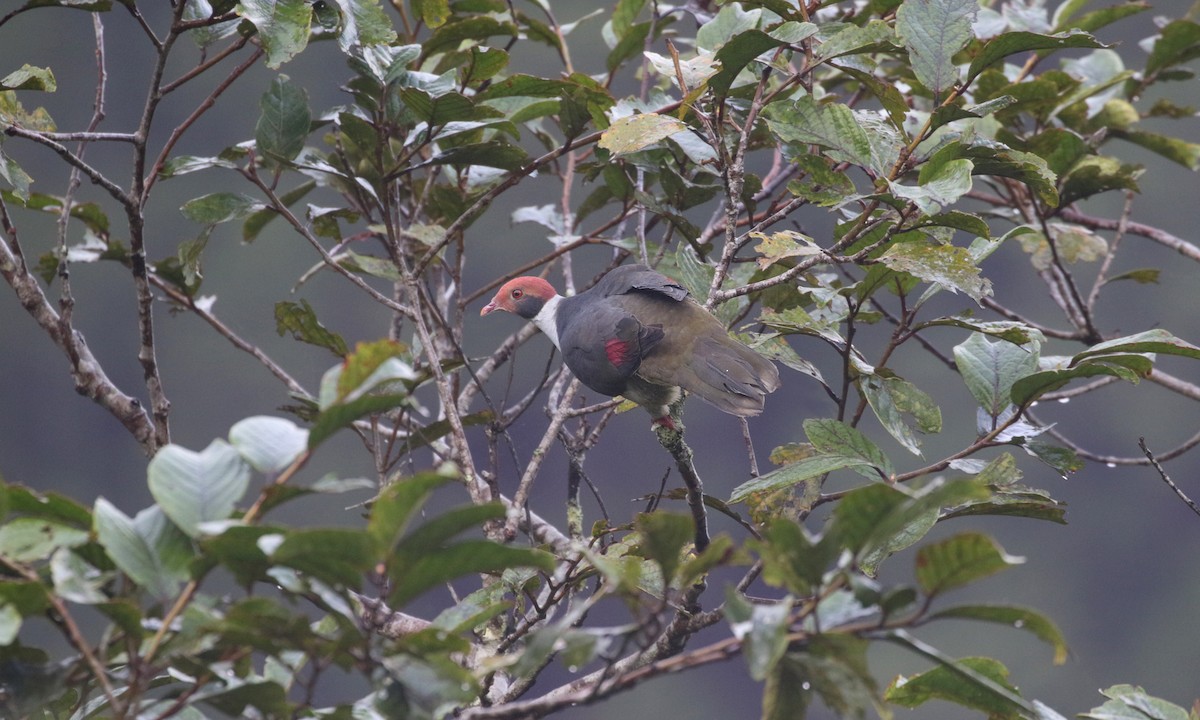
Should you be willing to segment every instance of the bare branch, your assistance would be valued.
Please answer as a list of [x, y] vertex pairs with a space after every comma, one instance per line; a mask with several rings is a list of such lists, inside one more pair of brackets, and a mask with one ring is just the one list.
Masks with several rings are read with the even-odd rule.
[[16, 228], [12, 224], [5, 203], [0, 198], [0, 227], [8, 239], [0, 244], [0, 274], [13, 289], [22, 306], [68, 358], [76, 391], [97, 403], [120, 421], [149, 456], [157, 448], [153, 423], [139, 400], [122, 392], [107, 376], [82, 335], [68, 324], [64, 324], [43, 291], [36, 278], [31, 275], [21, 253]]
[[1153, 453], [1149, 450], [1144, 437], [1139, 437], [1139, 446], [1149, 461], [1158, 473], [1161, 478], [1188, 506], [1195, 514], [1200, 515], [1200, 507], [1179, 488], [1171, 479]]

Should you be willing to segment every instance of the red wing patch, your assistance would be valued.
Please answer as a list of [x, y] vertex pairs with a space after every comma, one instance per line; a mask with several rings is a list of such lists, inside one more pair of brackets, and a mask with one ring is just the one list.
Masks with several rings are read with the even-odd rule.
[[605, 341], [605, 353], [610, 363], [614, 366], [619, 368], [625, 366], [633, 359], [631, 356], [634, 349], [632, 343], [616, 338]]

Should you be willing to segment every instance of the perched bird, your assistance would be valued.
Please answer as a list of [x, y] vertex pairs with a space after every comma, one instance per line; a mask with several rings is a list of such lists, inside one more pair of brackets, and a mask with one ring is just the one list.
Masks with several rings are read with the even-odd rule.
[[689, 297], [686, 288], [644, 265], [626, 265], [610, 271], [593, 288], [572, 297], [563, 297], [544, 279], [529, 276], [516, 278], [504, 284], [481, 312], [481, 317], [500, 309], [530, 320], [560, 349], [566, 365], [584, 385], [607, 396], [622, 396], [644, 407], [660, 423], [673, 428], [667, 407], [680, 398], [680, 388], [698, 396], [723, 411], [738, 416], [758, 415], [763, 409], [765, 395], [780, 387], [779, 372], [773, 363], [731, 337], [717, 319]]

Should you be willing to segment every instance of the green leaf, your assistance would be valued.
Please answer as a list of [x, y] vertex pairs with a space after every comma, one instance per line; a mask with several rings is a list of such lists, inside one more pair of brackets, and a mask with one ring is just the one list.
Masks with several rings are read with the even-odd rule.
[[918, 552], [916, 560], [916, 579], [921, 589], [926, 595], [931, 596], [966, 585], [994, 574], [1011, 566], [1022, 563], [1024, 559], [1006, 554], [993, 539], [981, 533], [967, 532], [941, 541], [923, 546]]
[[287, 160], [293, 160], [303, 148], [310, 129], [311, 115], [305, 90], [290, 81], [286, 75], [281, 74], [276, 76], [260, 100], [260, 113], [255, 129], [255, 138], [257, 150], [263, 157]]
[[470, 60], [468, 66], [463, 72], [466, 82], [473, 84], [477, 84], [496, 76], [508, 66], [510, 59], [509, 54], [500, 49], [484, 46], [470, 47]]
[[1142, 12], [1150, 8], [1149, 3], [1133, 1], [1117, 5], [1101, 8], [1078, 17], [1074, 17], [1074, 11], [1080, 8], [1087, 3], [1077, 2], [1064, 3], [1054, 12], [1054, 31], [1062, 31], [1072, 29], [1077, 29], [1089, 32], [1093, 32], [1132, 15]]
[[[0, 179], [11, 187], [15, 196], [22, 200], [29, 199], [29, 188], [33, 180], [15, 161], [10, 158], [0, 148]], [[0, 114], [0, 121], [4, 116]]]
[[149, 592], [161, 599], [172, 597], [178, 589], [178, 585], [187, 578], [187, 567], [192, 555], [189, 539], [168, 518], [158, 506], [147, 508], [131, 519], [101, 496], [94, 506], [95, 528], [98, 539], [118, 568]]
[[483, 540], [472, 540], [462, 542], [423, 556], [410, 565], [395, 568], [392, 574], [393, 588], [388, 597], [388, 604], [394, 608], [399, 607], [416, 596], [435, 586], [466, 575], [478, 573], [498, 573], [513, 568], [530, 567], [552, 572], [555, 565], [554, 556], [545, 551], [507, 546]]
[[[943, 665], [912, 677], [897, 677], [883, 694], [887, 701], [908, 708], [915, 708], [931, 700], [943, 700], [986, 713], [995, 720], [1017, 720], [1027, 716], [1019, 712], [1022, 707], [1012, 702], [1007, 695], [1016, 695], [1017, 691], [1008, 681], [1008, 669], [999, 662], [991, 658], [969, 657], [953, 661], [953, 665]], [[999, 693], [994, 688], [1003, 690], [1004, 694]]]
[[968, 71], [966, 80], [967, 84], [972, 83], [980, 73], [1007, 57], [1021, 52], [1075, 48], [1100, 48], [1107, 47], [1086, 32], [1074, 30], [1069, 32], [1047, 35], [1024, 31], [1010, 32], [998, 36], [988, 41], [981, 52], [972, 61]]
[[807, 154], [794, 157], [792, 161], [802, 173], [801, 179], [789, 181], [787, 188], [790, 193], [822, 207], [832, 207], [840, 205], [855, 193], [855, 187], [852, 180], [843, 172], [836, 171], [832, 160], [816, 154]]
[[1072, 366], [1084, 360], [1117, 353], [1152, 353], [1185, 357], [1193, 359], [1200, 359], [1200, 348], [1177, 337], [1168, 331], [1161, 329], [1154, 329], [1132, 335], [1113, 339], [1093, 345], [1086, 350], [1075, 355], [1072, 361]]
[[642, 513], [637, 517], [636, 526], [641, 538], [641, 547], [646, 557], [658, 564], [662, 571], [662, 577], [666, 583], [671, 583], [680, 564], [683, 549], [694, 537], [694, 527], [692, 519], [685, 515], [663, 512]]
[[39, 68], [25, 63], [21, 68], [0, 79], [0, 91], [19, 90], [50, 92], [55, 92], [57, 88], [56, 81], [52, 72], [49, 68]]
[[[263, 207], [263, 209], [254, 212], [248, 216], [243, 224], [242, 233], [243, 242], [249, 243], [253, 242], [267, 225], [280, 214], [274, 207]], [[295, 188], [280, 195], [279, 200], [286, 207], [290, 207], [301, 199], [316, 187], [316, 181], [309, 180], [299, 185]]]
[[[730, 564], [734, 551], [734, 544], [730, 536], [721, 534], [713, 538], [709, 546], [698, 555], [692, 555], [682, 562], [676, 573], [679, 587], [685, 587], [694, 583], [714, 568], [721, 565]], [[710, 497], [706, 496], [706, 505], [713, 507], [708, 501]]]
[[1012, 386], [1012, 399], [1015, 404], [1022, 405], [1065, 385], [1073, 379], [1109, 375], [1134, 382], [1150, 372], [1152, 361], [1145, 355], [1150, 353], [1174, 355], [1200, 360], [1200, 348], [1176, 337], [1167, 331], [1156, 329], [1099, 343], [1074, 356], [1066, 367], [1055, 368], [1026, 375]]
[[1139, 284], [1158, 284], [1161, 273], [1161, 270], [1153, 268], [1138, 268], [1106, 277], [1104, 281], [1105, 285], [1114, 282], [1127, 280], [1131, 280]]
[[840, 455], [865, 461], [878, 472], [857, 465], [849, 466], [870, 479], [889, 478], [895, 473], [889, 458], [865, 434], [847, 424], [834, 419], [806, 419], [803, 424], [806, 435], [816, 450], [825, 455]]
[[929, 616], [930, 620], [948, 618], [976, 620], [997, 623], [1027, 631], [1054, 648], [1054, 665], [1060, 665], [1066, 662], [1069, 651], [1064, 637], [1059, 629], [1050, 619], [1035, 611], [1021, 607], [992, 605], [969, 605], [954, 607], [938, 611]]
[[734, 489], [728, 502], [732, 504], [744, 501], [754, 493], [774, 491], [792, 486], [810, 478], [825, 474], [840, 469], [855, 466], [871, 467], [870, 463], [860, 458], [842, 456], [814, 455], [790, 464], [742, 484]]
[[434, 164], [468, 166], [473, 165], [497, 168], [510, 171], [521, 170], [528, 157], [527, 153], [518, 146], [499, 141], [490, 141], [481, 143], [473, 143], [446, 149], [433, 157], [427, 162]]
[[4, 491], [2, 495], [6, 512], [51, 520], [85, 529], [92, 528], [92, 514], [90, 510], [73, 499], [55, 492], [38, 492], [20, 485], [2, 485]]
[[[1017, 380], [1011, 388], [1012, 402], [1019, 407], [1025, 407], [1043, 395], [1061, 388], [1073, 380], [1104, 375], [1117, 377], [1134, 383], [1149, 371], [1149, 360], [1141, 355], [1105, 355], [1100, 359], [1086, 360], [1072, 367], [1052, 369], [1034, 373]], [[1128, 365], [1133, 365], [1136, 369], [1130, 369]]]
[[751, 541], [750, 546], [756, 549], [763, 562], [763, 574], [766, 582], [774, 586], [781, 586], [798, 595], [810, 595], [821, 583], [824, 573], [841, 549], [833, 542], [816, 542], [803, 527], [789, 519], [781, 517], [771, 519], [761, 541]]
[[1057, 179], [1045, 160], [1031, 152], [1019, 151], [997, 142], [977, 137], [968, 141], [949, 143], [937, 151], [928, 163], [933, 168], [953, 158], [964, 158], [972, 161], [972, 175], [1007, 177], [1017, 180], [1027, 185], [1042, 202], [1056, 208], [1060, 203], [1059, 193], [1056, 184]]
[[202, 535], [201, 524], [212, 521], [222, 521], [229, 518], [236, 504], [246, 492], [250, 477], [250, 468], [235, 448], [224, 441], [216, 439], [205, 450], [198, 453], [174, 444], [163, 446], [150, 462], [148, 468], [148, 481], [151, 493], [167, 515], [190, 537]]
[[985, 220], [976, 214], [953, 210], [936, 214], [920, 219], [912, 228], [916, 229], [927, 227], [947, 227], [964, 231], [981, 238], [991, 238], [991, 231]]
[[342, 13], [341, 24], [338, 40], [339, 47], [343, 53], [354, 53], [360, 46], [389, 45], [397, 39], [391, 20], [380, 5], [380, 0], [333, 0], [340, 6]]
[[610, 20], [613, 34], [619, 39], [624, 38], [630, 32], [637, 18], [646, 4], [646, 0], [618, 0]]
[[1022, 447], [1028, 453], [1054, 469], [1064, 478], [1069, 474], [1081, 470], [1085, 465], [1084, 461], [1078, 457], [1073, 450], [1048, 443], [1037, 439], [1025, 441]]
[[822, 35], [826, 32], [825, 27], [833, 26], [834, 30], [828, 36], [824, 36], [822, 42], [814, 48], [815, 55], [824, 60], [828, 60], [847, 55], [863, 53], [878, 50], [887, 50], [900, 45], [896, 32], [888, 22], [872, 18], [864, 25], [830, 23], [822, 28]]
[[291, 464], [307, 447], [308, 431], [300, 428], [289, 420], [270, 416], [254, 416], [235, 423], [229, 431], [229, 441], [254, 469], [265, 474], [278, 473]]
[[924, 215], [933, 215], [939, 213], [942, 209], [955, 203], [960, 198], [971, 190], [973, 163], [963, 158], [940, 163], [936, 166], [928, 164], [922, 167], [918, 186], [905, 185], [898, 182], [889, 182], [889, 190], [898, 197], [913, 202]]
[[874, 678], [868, 668], [866, 655], [868, 644], [866, 640], [844, 634], [828, 633], [812, 636], [804, 652], [789, 652], [780, 664], [792, 662], [801, 687], [811, 688], [836, 717], [864, 718], [870, 710], [882, 717], [887, 717], [887, 710], [879, 696]]
[[55, 593], [62, 598], [71, 602], [92, 605], [107, 602], [108, 598], [103, 589], [111, 580], [114, 573], [101, 571], [75, 552], [62, 548], [55, 552], [50, 561], [50, 571]]
[[0, 526], [0, 555], [11, 562], [26, 563], [47, 560], [57, 549], [76, 547], [88, 541], [88, 532], [79, 528], [39, 518], [27, 517], [10, 520]]
[[1139, 192], [1137, 181], [1143, 171], [1137, 166], [1122, 163], [1116, 158], [1092, 155], [1079, 160], [1063, 178], [1061, 193], [1061, 204], [1065, 206], [1075, 201], [1111, 190], [1123, 189]]
[[409, 389], [405, 383], [415, 380], [417, 375], [410, 365], [402, 359], [408, 351], [402, 344], [387, 340], [372, 343], [360, 343], [342, 364], [330, 369], [322, 379], [319, 401], [320, 412], [309, 436], [309, 448], [313, 449], [339, 429], [346, 426], [366, 414], [393, 408], [408, 401]]
[[755, 259], [761, 271], [778, 262], [792, 258], [810, 257], [824, 252], [812, 238], [794, 231], [785, 230], [768, 235], [760, 232], [752, 232], [748, 235], [759, 240], [759, 244], [753, 250], [761, 256]]
[[379, 494], [372, 504], [368, 532], [376, 543], [381, 552], [390, 552], [400, 539], [415, 513], [419, 511], [435, 489], [452, 480], [455, 475], [446, 473], [424, 472], [409, 478], [396, 479], [387, 485]]
[[1200, 170], [1200, 144], [1185, 141], [1181, 139], [1139, 130], [1124, 130], [1111, 128], [1110, 132], [1115, 137], [1129, 141], [1170, 160], [1192, 171]]
[[1048, 270], [1057, 260], [1064, 263], [1073, 264], [1079, 262], [1095, 262], [1106, 256], [1108, 249], [1106, 241], [1093, 231], [1082, 226], [1060, 223], [1047, 223], [1054, 246], [1053, 250], [1045, 236], [1039, 232], [1022, 235], [1019, 240], [1022, 249], [1030, 255], [1030, 263], [1040, 271]]
[[896, 13], [896, 31], [907, 49], [915, 76], [924, 86], [937, 95], [954, 86], [959, 78], [959, 70], [951, 58], [972, 39], [971, 26], [980, 6], [973, 0], [905, 0]]
[[794, 599], [790, 595], [769, 604], [751, 603], [736, 589], [729, 587], [726, 592], [725, 615], [730, 624], [733, 635], [742, 642], [743, 653], [749, 666], [749, 675], [756, 681], [763, 681], [771, 674], [787, 649], [789, 624]]
[[910, 494], [896, 486], [883, 484], [873, 484], [851, 490], [836, 504], [828, 533], [836, 534], [841, 546], [857, 555], [874, 535], [879, 524], [895, 510], [910, 499]]
[[486, 523], [503, 519], [506, 513], [503, 504], [498, 502], [491, 502], [477, 505], [471, 504], [451, 509], [437, 515], [397, 542], [392, 546], [387, 562], [398, 565], [414, 562], [429, 553], [437, 551], [447, 546], [454, 537], [468, 530], [478, 530]]
[[449, 0], [413, 0], [412, 4], [414, 13], [418, 17], [430, 28], [435, 29], [444, 25], [451, 15]]
[[[871, 375], [860, 378], [858, 386], [867, 399], [874, 413], [886, 430], [903, 446], [915, 455], [920, 455], [920, 441], [914, 430], [927, 434], [941, 432], [941, 411], [929, 395], [902, 378]], [[915, 429], [904, 419], [910, 416], [915, 422]]]
[[1121, 684], [1100, 691], [1108, 700], [1101, 706], [1078, 716], [1095, 720], [1194, 720], [1195, 712], [1190, 714], [1183, 708], [1148, 694], [1140, 687]]
[[255, 26], [267, 58], [266, 63], [269, 68], [276, 69], [302, 51], [307, 46], [311, 28], [312, 8], [307, 0], [242, 0], [235, 10], [238, 15]]
[[282, 542], [268, 554], [274, 563], [290, 567], [308, 576], [322, 580], [336, 587], [358, 589], [361, 585], [364, 574], [375, 566], [379, 558], [379, 549], [368, 532], [360, 530], [338, 529], [294, 530], [283, 536]]
[[159, 174], [160, 178], [166, 179], [216, 167], [231, 169], [237, 169], [237, 163], [218, 157], [204, 157], [185, 155], [180, 155], [172, 158], [164, 164]]
[[273, 564], [258, 541], [265, 535], [282, 535], [281, 529], [264, 526], [231, 525], [218, 535], [204, 538], [201, 543], [205, 553], [230, 571], [239, 585], [247, 588], [256, 582], [269, 580], [267, 572]]
[[1145, 73], [1146, 77], [1152, 77], [1167, 68], [1186, 62], [1196, 57], [1200, 43], [1200, 25], [1190, 20], [1179, 19], [1171, 22], [1163, 28], [1151, 51], [1146, 64]]
[[0, 645], [5, 646], [11, 645], [17, 639], [23, 620], [22, 616], [15, 606], [8, 603], [4, 603], [0, 605]]
[[941, 245], [918, 242], [894, 243], [878, 260], [893, 270], [907, 273], [924, 281], [932, 283], [953, 292], [962, 292], [978, 302], [984, 297], [992, 294], [990, 281], [981, 277], [979, 268], [967, 249], [950, 245]]
[[328, 349], [339, 357], [347, 355], [349, 350], [344, 339], [338, 334], [329, 330], [318, 321], [314, 310], [307, 300], [301, 299], [299, 304], [286, 301], [275, 304], [276, 330], [280, 336], [289, 331], [294, 339]]
[[805, 95], [792, 104], [778, 102], [768, 105], [764, 113], [773, 132], [784, 142], [803, 144], [815, 144], [829, 149], [831, 159], [848, 162], [881, 172], [887, 171], [879, 167], [873, 158], [871, 143], [865, 131], [849, 107], [842, 104], [819, 105], [811, 96]]
[[808, 674], [806, 666], [785, 655], [775, 666], [774, 671], [767, 676], [763, 692], [763, 707], [762, 716], [763, 720], [802, 720], [806, 715], [807, 708], [812, 696], [811, 687], [808, 683]]
[[198, 197], [187, 202], [180, 208], [183, 215], [193, 222], [209, 225], [222, 223], [243, 218], [266, 207], [245, 194], [226, 192], [220, 192]]
[[9, 580], [0, 580], [0, 604], [12, 606], [23, 617], [37, 616], [44, 613], [51, 605], [47, 587], [40, 581]]
[[1011, 392], [1013, 383], [1037, 370], [1039, 355], [1037, 347], [1027, 348], [1004, 341], [991, 342], [981, 333], [973, 333], [966, 341], [954, 347], [955, 363], [964, 382], [980, 406], [993, 418], [997, 417], [1012, 403]]
[[518, 28], [510, 22], [503, 22], [486, 15], [472, 15], [464, 18], [437, 25], [431, 37], [422, 44], [422, 56], [427, 57], [456, 48], [465, 40], [481, 41], [494, 36], [517, 37]]
[[[986, 499], [991, 493], [988, 488], [970, 479], [962, 479], [945, 482], [938, 479], [921, 489], [919, 493], [894, 504], [886, 502], [879, 504], [880, 509], [886, 509], [886, 515], [876, 516], [866, 534], [862, 535], [862, 519], [856, 519], [859, 528], [856, 532], [861, 539], [857, 558], [860, 569], [871, 578], [875, 576], [881, 563], [890, 556], [915, 544], [925, 536], [938, 520], [943, 507]], [[839, 533], [846, 538], [844, 528], [849, 525], [845, 514], [839, 514]]]
[[784, 22], [768, 32], [756, 29], [748, 29], [734, 36], [716, 51], [715, 58], [721, 65], [721, 69], [708, 80], [708, 86], [719, 97], [725, 96], [741, 71], [762, 54], [779, 47], [798, 44], [817, 33], [818, 28], [813, 22]]
[[405, 105], [419, 118], [434, 127], [440, 127], [451, 123], [471, 121], [477, 119], [479, 115], [473, 103], [464, 95], [454, 92], [447, 92], [437, 95], [415, 88], [400, 88], [399, 94]]
[[655, 144], [676, 133], [688, 129], [685, 124], [670, 116], [647, 113], [620, 118], [604, 131], [599, 142], [599, 146], [611, 152], [614, 157], [638, 151]]

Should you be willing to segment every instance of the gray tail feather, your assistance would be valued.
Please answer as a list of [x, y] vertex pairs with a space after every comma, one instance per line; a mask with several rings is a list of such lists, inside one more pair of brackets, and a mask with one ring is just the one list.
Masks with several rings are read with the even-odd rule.
[[777, 389], [780, 383], [778, 371], [773, 363], [745, 346], [701, 339], [696, 345], [694, 359], [704, 358], [690, 367], [690, 371], [681, 386], [723, 411], [738, 416], [760, 415], [764, 407], [765, 395]]

